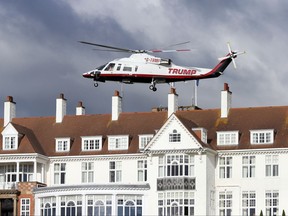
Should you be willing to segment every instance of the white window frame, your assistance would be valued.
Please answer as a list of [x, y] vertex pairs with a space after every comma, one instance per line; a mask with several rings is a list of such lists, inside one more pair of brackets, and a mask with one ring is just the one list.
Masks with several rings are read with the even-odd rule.
[[87, 211], [87, 215], [101, 215], [100, 212], [105, 213], [102, 215], [112, 215], [112, 195], [105, 195], [100, 194], [96, 195], [87, 195], [86, 207]]
[[17, 150], [18, 148], [18, 136], [16, 135], [3, 135], [3, 141], [2, 145], [3, 143], [2, 147], [3, 145], [3, 150]]
[[55, 148], [56, 152], [66, 152], [70, 151], [70, 145], [71, 139], [69, 138], [55, 138]]
[[31, 201], [30, 203], [30, 198], [21, 198], [20, 201], [21, 199], [20, 204], [21, 202], [20, 207], [20, 215], [23, 216], [30, 216], [30, 207]]
[[82, 179], [81, 177], [82, 183], [93, 183], [94, 181], [94, 162], [82, 162], [82, 167], [81, 165], [82, 173]]
[[242, 156], [242, 178], [254, 178], [256, 174], [256, 156], [252, 155], [253, 156], [249, 155], [251, 156]]
[[217, 133], [217, 145], [238, 145], [239, 143], [239, 131], [219, 131], [215, 132]]
[[233, 207], [233, 196], [232, 191], [222, 191], [220, 192], [219, 193], [219, 215], [231, 215]]
[[102, 150], [102, 136], [82, 136], [81, 139], [82, 151], [98, 151]]
[[273, 191], [269, 190], [267, 191], [265, 191], [265, 203], [266, 215], [278, 215], [279, 211], [279, 191], [277, 190]]
[[145, 135], [139, 135], [139, 149], [144, 149], [147, 144], [152, 140], [153, 136], [153, 134], [149, 134]]
[[265, 176], [268, 177], [278, 177], [279, 175], [279, 155], [266, 155], [265, 158]]
[[172, 133], [169, 133], [169, 143], [177, 143], [181, 142], [181, 133], [180, 133], [175, 129], [173, 129]]
[[158, 177], [162, 178], [165, 177], [181, 177], [179, 176], [195, 177], [195, 160], [193, 155], [183, 154], [168, 154], [170, 155], [160, 156], [158, 158]]
[[219, 160], [219, 178], [221, 179], [228, 178], [232, 178], [232, 170], [233, 158], [231, 157], [220, 157]]
[[147, 171], [148, 173], [147, 166], [147, 160], [138, 160], [137, 163], [137, 178], [138, 182], [146, 182], [147, 180]]
[[255, 215], [256, 213], [256, 192], [254, 191], [243, 191], [242, 194], [242, 216], [246, 216]]
[[[65, 163], [54, 163], [54, 183], [55, 185], [66, 184], [66, 180], [67, 164]], [[57, 164], [57, 168], [56, 170], [56, 166]]]
[[109, 161], [109, 182], [113, 183], [117, 182], [121, 182], [122, 180], [122, 161]]
[[250, 143], [253, 144], [273, 144], [274, 140], [274, 129], [267, 129], [265, 130], [250, 130]]
[[128, 148], [129, 140], [129, 136], [127, 135], [122, 135], [116, 136], [112, 135], [114, 136], [108, 136], [108, 150], [127, 150]]

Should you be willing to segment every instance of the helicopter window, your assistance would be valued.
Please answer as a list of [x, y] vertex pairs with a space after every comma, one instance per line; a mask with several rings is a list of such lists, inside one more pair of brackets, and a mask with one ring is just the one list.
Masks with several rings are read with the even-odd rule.
[[132, 67], [130, 67], [124, 66], [123, 71], [132, 71]]
[[102, 70], [106, 65], [105, 63], [104, 65], [102, 65], [95, 69], [99, 70]]
[[138, 66], [135, 67], [135, 72], [137, 72], [138, 68]]
[[110, 63], [105, 69], [105, 71], [112, 71], [115, 65], [115, 63]]
[[117, 69], [118, 72], [121, 68], [121, 64], [118, 64]]

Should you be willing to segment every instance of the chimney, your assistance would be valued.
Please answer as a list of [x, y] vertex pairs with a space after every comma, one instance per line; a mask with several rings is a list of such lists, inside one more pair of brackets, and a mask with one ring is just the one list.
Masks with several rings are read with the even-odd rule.
[[170, 91], [170, 93], [168, 95], [168, 118], [169, 118], [171, 114], [176, 112], [178, 109], [178, 95], [176, 94], [176, 90], [175, 88], [171, 88]]
[[221, 118], [227, 118], [229, 113], [230, 107], [231, 109], [232, 97], [232, 92], [229, 91], [229, 87], [227, 83], [224, 83], [224, 90], [221, 91]]
[[4, 101], [4, 126], [6, 126], [10, 121], [11, 123], [12, 119], [16, 117], [16, 102], [13, 101], [13, 97], [11, 96], [7, 96], [7, 99], [5, 103]]
[[85, 115], [85, 107], [83, 105], [82, 101], [79, 101], [77, 106], [76, 109], [76, 115]]
[[66, 114], [66, 105], [67, 101], [64, 97], [64, 95], [62, 92], [59, 97], [59, 98], [56, 99], [56, 123], [61, 123], [63, 119]]
[[119, 115], [122, 111], [122, 98], [119, 94], [119, 91], [115, 90], [114, 95], [113, 97], [112, 95], [112, 121], [114, 121], [118, 120]]

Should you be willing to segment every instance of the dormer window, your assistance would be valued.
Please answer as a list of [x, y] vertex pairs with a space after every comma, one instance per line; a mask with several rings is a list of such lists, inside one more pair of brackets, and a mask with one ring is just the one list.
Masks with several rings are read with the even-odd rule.
[[207, 143], [207, 130], [204, 128], [192, 128], [192, 129], [199, 138], [200, 138], [202, 142]]
[[217, 145], [238, 145], [239, 141], [239, 132], [237, 131], [219, 131], [221, 132], [217, 132]]
[[88, 137], [81, 137], [82, 139], [82, 150], [85, 151], [90, 151], [101, 150], [102, 148], [102, 136], [90, 136]]
[[23, 135], [18, 132], [13, 125], [14, 124], [8, 123], [7, 125], [1, 133], [2, 135], [2, 149], [5, 150], [18, 150], [19, 140]]
[[178, 131], [174, 129], [172, 133], [169, 134], [169, 142], [180, 142], [181, 140], [181, 134], [177, 132]]
[[139, 149], [144, 149], [147, 144], [152, 140], [153, 136], [152, 134], [148, 135], [139, 135]]
[[54, 139], [56, 140], [56, 152], [65, 152], [70, 150], [70, 138], [58, 138]]
[[3, 142], [4, 140], [3, 146], [3, 150], [17, 150], [18, 146], [18, 140], [16, 136], [3, 136]]
[[128, 135], [123, 135], [125, 136], [108, 136], [108, 150], [126, 150], [128, 149], [128, 145], [129, 139]]
[[250, 140], [251, 144], [272, 144], [274, 141], [274, 131], [273, 129], [269, 129], [267, 130], [251, 130], [250, 133]]

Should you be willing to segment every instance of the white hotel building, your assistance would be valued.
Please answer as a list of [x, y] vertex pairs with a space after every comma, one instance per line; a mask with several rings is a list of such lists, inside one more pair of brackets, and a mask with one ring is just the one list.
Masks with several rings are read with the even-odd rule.
[[122, 113], [121, 108], [121, 98], [117, 90], [112, 98], [112, 113], [86, 115], [81, 102], [76, 109], [76, 115], [66, 115], [66, 100], [62, 94], [56, 100], [56, 116], [16, 118], [16, 104], [10, 95], [4, 103], [4, 118], [0, 120], [1, 128], [0, 145], [0, 215], [39, 215], [46, 216], [61, 215], [65, 216], [108, 215], [130, 216], [179, 215], [238, 215], [280, 215], [288, 213], [288, 130], [288, 106], [244, 108], [231, 108], [231, 93], [226, 83], [221, 94], [221, 108], [208, 110], [194, 109], [180, 110], [177, 103], [178, 96], [173, 88], [168, 95], [168, 110], [156, 110], [144, 113]]

